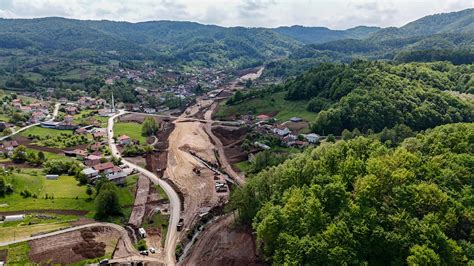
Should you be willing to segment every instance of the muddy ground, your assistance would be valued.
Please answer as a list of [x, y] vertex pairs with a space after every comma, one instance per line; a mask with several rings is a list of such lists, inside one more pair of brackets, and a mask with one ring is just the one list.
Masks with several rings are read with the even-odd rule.
[[31, 241], [29, 243], [30, 248], [29, 259], [34, 263], [61, 264], [67, 264], [81, 261], [87, 259], [91, 259], [104, 256], [107, 253], [112, 252], [115, 247], [115, 243], [119, 240], [120, 234], [117, 230], [105, 227], [92, 227], [94, 228], [80, 230]]
[[237, 227], [234, 223], [234, 216], [228, 215], [221, 218], [217, 221], [207, 226], [203, 232], [198, 238], [195, 243], [186, 256], [178, 265], [264, 265], [256, 249], [254, 236], [252, 235], [251, 230], [247, 228]]

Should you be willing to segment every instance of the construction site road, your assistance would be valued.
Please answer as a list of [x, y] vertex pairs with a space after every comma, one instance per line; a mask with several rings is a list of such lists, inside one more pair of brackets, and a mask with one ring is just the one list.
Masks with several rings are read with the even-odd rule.
[[176, 263], [175, 252], [178, 235], [177, 230], [177, 225], [179, 221], [181, 204], [179, 196], [168, 183], [159, 178], [153, 173], [143, 168], [124, 159], [121, 155], [114, 141], [114, 131], [113, 131], [115, 120], [126, 113], [128, 113], [121, 109], [117, 114], [109, 118], [107, 127], [108, 141], [111, 151], [112, 156], [116, 158], [120, 158], [124, 164], [146, 176], [155, 184], [160, 186], [166, 193], [170, 201], [170, 216], [169, 225], [166, 238], [165, 247], [165, 260], [167, 265], [175, 265]]

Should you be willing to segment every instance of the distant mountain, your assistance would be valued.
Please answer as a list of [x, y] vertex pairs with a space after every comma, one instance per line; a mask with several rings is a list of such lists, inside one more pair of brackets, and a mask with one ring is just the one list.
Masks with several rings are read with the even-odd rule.
[[379, 30], [379, 27], [374, 27], [360, 26], [353, 28], [345, 30], [333, 30], [323, 27], [307, 27], [301, 26], [295, 25], [297, 26], [285, 27], [279, 27], [272, 30], [278, 33], [294, 39], [306, 44], [316, 44], [339, 40], [344, 39], [363, 39], [367, 37], [371, 34]]
[[0, 19], [0, 49], [24, 49], [37, 52], [63, 54], [67, 56], [86, 57], [94, 56], [131, 59], [156, 59], [169, 62], [190, 62], [206, 66], [220, 66], [243, 67], [264, 61], [286, 56], [294, 49], [301, 46], [297, 41], [281, 35], [269, 29], [236, 27], [230, 28], [187, 22], [159, 21], [136, 23], [105, 21], [86, 21], [52, 17], [37, 19]]
[[455, 64], [461, 64], [474, 63], [474, 9], [467, 9], [457, 12], [439, 14], [425, 17], [409, 23], [402, 27], [381, 29], [370, 34], [365, 38], [353, 38], [306, 45], [294, 51], [288, 60], [269, 64], [267, 71], [270, 75], [283, 76], [297, 74], [318, 63], [327, 61], [338, 62], [349, 62], [361, 58], [373, 60], [394, 60], [402, 62], [413, 62], [450, 61]]

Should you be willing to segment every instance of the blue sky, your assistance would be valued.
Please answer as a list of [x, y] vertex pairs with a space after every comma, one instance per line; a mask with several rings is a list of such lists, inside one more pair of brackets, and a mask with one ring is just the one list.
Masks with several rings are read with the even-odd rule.
[[243, 0], [239, 1], [231, 0], [131, 0], [0, 0], [0, 17], [7, 18], [26, 18], [54, 16], [82, 19], [103, 19], [136, 22], [154, 20], [182, 20], [226, 26], [270, 27], [285, 25], [323, 26], [335, 29], [344, 29], [360, 25], [377, 26], [385, 27], [390, 26], [400, 26], [427, 15], [461, 10], [467, 8], [474, 7], [474, 0], [414, 0], [410, 1], [402, 0], [380, 0], [376, 1], [358, 0], [345, 1], [337, 0], [333, 1], [303, 0]]

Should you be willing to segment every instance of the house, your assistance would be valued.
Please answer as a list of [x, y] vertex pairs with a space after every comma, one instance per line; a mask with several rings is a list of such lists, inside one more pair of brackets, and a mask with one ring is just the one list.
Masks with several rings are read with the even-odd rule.
[[100, 173], [96, 170], [92, 168], [86, 168], [81, 171], [87, 178], [94, 178], [98, 176], [99, 174]]
[[98, 132], [94, 132], [93, 135], [94, 140], [100, 140], [106, 136], [106, 133], [102, 131], [96, 131]]
[[86, 156], [87, 158], [87, 152], [84, 150], [80, 149], [76, 149], [73, 151], [77, 159], [78, 158], [79, 160], [83, 160]]
[[294, 117], [290, 118], [290, 121], [296, 123], [301, 122], [304, 120], [302, 118], [298, 117]]
[[66, 114], [70, 115], [74, 115], [78, 113], [80, 111], [76, 108], [78, 107], [72, 106], [66, 106], [68, 107], [64, 108], [64, 110], [66, 113]]
[[126, 145], [130, 144], [131, 140], [129, 136], [125, 135], [123, 135], [119, 137], [118, 140], [119, 145]]
[[309, 142], [309, 143], [314, 144], [319, 142], [320, 137], [319, 135], [314, 133], [309, 133], [311, 134], [306, 134], [302, 136]]
[[103, 146], [104, 148], [104, 144], [99, 142], [95, 142], [97, 143], [92, 144], [90, 147], [91, 150], [96, 151], [100, 150]]
[[266, 150], [268, 150], [271, 148], [267, 145], [259, 142], [254, 142], [254, 145], [259, 148]]
[[276, 127], [272, 129], [272, 132], [277, 135], [282, 137], [288, 135], [291, 131], [286, 127], [280, 126], [276, 126]]
[[150, 114], [156, 113], [156, 109], [154, 108], [144, 108], [144, 112]]
[[91, 154], [84, 158], [84, 164], [87, 166], [92, 167], [101, 163], [101, 156], [96, 156], [98, 155]]
[[76, 128], [75, 133], [80, 135], [85, 134], [87, 134], [87, 130], [84, 128], [82, 127], [77, 129]]
[[128, 175], [124, 172], [115, 172], [111, 173], [106, 175], [106, 176], [108, 180], [115, 183], [116, 184], [124, 184], [127, 176]]
[[263, 114], [259, 114], [261, 115], [257, 115], [256, 118], [258, 120], [262, 121], [271, 119], [271, 117], [267, 115]]
[[106, 162], [108, 163], [104, 163], [98, 164], [93, 166], [93, 170], [94, 169], [100, 173], [104, 172], [108, 170], [110, 170], [114, 168], [114, 164], [111, 162]]
[[65, 117], [64, 115], [64, 122], [67, 123], [72, 123], [74, 119], [74, 117], [70, 115], [66, 115]]

